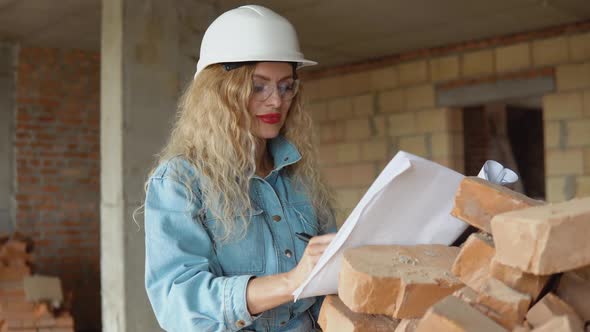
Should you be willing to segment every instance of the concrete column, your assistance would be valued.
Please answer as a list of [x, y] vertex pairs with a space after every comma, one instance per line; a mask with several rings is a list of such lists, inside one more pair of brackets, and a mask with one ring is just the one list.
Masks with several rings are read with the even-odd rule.
[[14, 193], [15, 175], [15, 160], [14, 145], [15, 103], [16, 89], [15, 85], [16, 71], [16, 48], [13, 44], [7, 43], [0, 43], [0, 233], [9, 233], [13, 231], [15, 227], [14, 203], [15, 201]]
[[144, 195], [143, 186], [149, 171], [154, 165], [154, 155], [160, 151], [167, 139], [175, 113], [177, 100], [183, 87], [193, 74], [203, 27], [207, 26], [216, 11], [208, 5], [194, 1], [122, 0], [104, 0], [102, 17], [101, 76], [101, 264], [102, 314], [103, 330], [111, 332], [124, 331], [160, 331], [148, 300], [144, 286], [144, 238], [142, 214], [138, 216], [138, 224], [134, 223], [132, 216], [134, 210], [143, 203]]

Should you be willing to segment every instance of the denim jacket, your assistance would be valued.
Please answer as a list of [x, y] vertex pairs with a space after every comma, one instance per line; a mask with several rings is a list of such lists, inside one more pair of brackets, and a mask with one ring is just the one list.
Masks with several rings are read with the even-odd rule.
[[[191, 188], [197, 197], [189, 200], [189, 191], [173, 176], [179, 172], [193, 177], [195, 170], [186, 160], [179, 157], [161, 163], [149, 180], [145, 203], [146, 262], [145, 279], [146, 290], [157, 319], [163, 329], [176, 332], [201, 331], [280, 331], [305, 332], [314, 330], [323, 297], [313, 297], [287, 303], [256, 316], [249, 315], [246, 302], [246, 287], [251, 277], [270, 275], [289, 271], [295, 267], [302, 257], [306, 243], [295, 237], [295, 232], [304, 232], [314, 235], [320, 234], [317, 218], [309, 198], [303, 192], [296, 190], [284, 168], [299, 161], [301, 156], [295, 147], [284, 138], [280, 136], [269, 141], [268, 148], [274, 160], [275, 169], [265, 178], [256, 177], [251, 180], [250, 198], [254, 206], [245, 237], [238, 241], [219, 243], [214, 235], [221, 233], [221, 228], [207, 208], [202, 206], [198, 188]], [[326, 232], [336, 232], [335, 226], [331, 226]]]

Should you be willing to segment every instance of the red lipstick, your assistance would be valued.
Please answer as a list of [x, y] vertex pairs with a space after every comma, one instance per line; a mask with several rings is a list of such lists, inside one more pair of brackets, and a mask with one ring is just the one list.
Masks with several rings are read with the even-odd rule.
[[268, 113], [270, 114], [257, 115], [258, 118], [265, 123], [271, 124], [275, 124], [280, 122], [281, 118], [281, 114], [279, 113]]

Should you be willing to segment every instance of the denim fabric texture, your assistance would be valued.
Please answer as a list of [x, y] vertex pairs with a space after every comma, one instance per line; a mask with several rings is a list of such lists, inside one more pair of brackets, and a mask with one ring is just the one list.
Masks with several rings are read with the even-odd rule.
[[160, 326], [167, 331], [175, 332], [200, 331], [255, 331], [308, 332], [314, 329], [323, 297], [312, 297], [285, 304], [256, 316], [250, 315], [247, 309], [246, 298], [247, 283], [252, 277], [270, 275], [289, 271], [295, 267], [302, 257], [306, 243], [295, 237], [295, 232], [304, 232], [315, 235], [337, 231], [332, 218], [329, 230], [321, 232], [314, 208], [308, 196], [303, 192], [296, 189], [285, 168], [299, 161], [301, 156], [295, 147], [281, 135], [269, 141], [268, 147], [276, 166], [266, 178], [256, 177], [251, 180], [250, 197], [254, 207], [249, 216], [247, 233], [243, 239], [222, 243], [215, 237], [223, 232], [220, 225], [207, 208], [201, 202], [198, 180], [187, 186], [179, 178], [197, 178], [194, 167], [180, 156], [161, 163], [149, 180], [145, 203], [145, 243], [146, 251], [145, 286], [153, 309]]

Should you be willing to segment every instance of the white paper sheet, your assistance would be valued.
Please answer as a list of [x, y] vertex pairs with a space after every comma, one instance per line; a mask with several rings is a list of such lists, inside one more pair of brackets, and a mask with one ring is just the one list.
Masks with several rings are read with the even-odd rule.
[[[451, 244], [466, 230], [467, 224], [450, 215], [453, 206], [454, 196], [464, 175], [428, 160], [416, 156], [401, 150], [389, 163], [377, 178], [354, 209], [320, 259], [308, 278], [293, 294], [295, 299], [337, 293], [337, 283], [342, 254], [345, 249], [366, 245], [378, 245]], [[480, 173], [480, 177], [493, 180], [506, 178], [506, 183], [513, 179], [511, 170], [496, 166], [493, 161], [484, 172], [485, 164]]]

